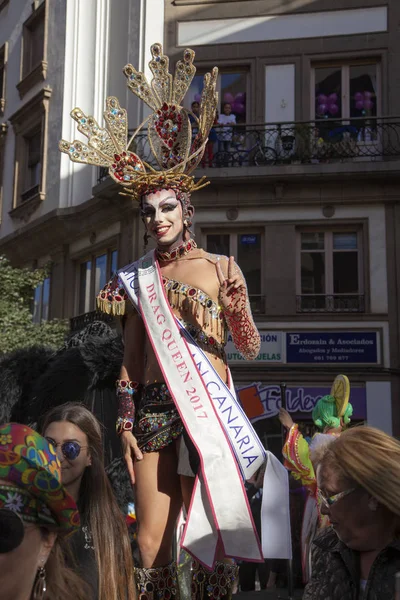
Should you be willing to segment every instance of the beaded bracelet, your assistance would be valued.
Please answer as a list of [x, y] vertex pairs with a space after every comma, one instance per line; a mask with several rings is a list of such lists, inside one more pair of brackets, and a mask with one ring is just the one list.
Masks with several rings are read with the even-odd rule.
[[118, 416], [116, 424], [116, 430], [119, 435], [125, 431], [132, 431], [135, 420], [135, 406], [134, 397], [139, 395], [142, 386], [137, 382], [128, 380], [118, 380], [116, 383], [117, 387], [118, 409]]

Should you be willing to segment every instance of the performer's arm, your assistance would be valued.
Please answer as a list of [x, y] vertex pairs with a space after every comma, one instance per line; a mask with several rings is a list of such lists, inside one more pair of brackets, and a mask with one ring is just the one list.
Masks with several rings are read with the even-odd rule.
[[121, 433], [127, 430], [132, 430], [135, 420], [135, 404], [141, 392], [144, 367], [145, 330], [142, 321], [138, 313], [134, 312], [125, 316], [123, 322], [124, 352], [124, 358], [120, 373], [120, 378], [117, 382], [118, 411], [117, 430]]
[[117, 430], [120, 435], [125, 460], [132, 484], [135, 484], [134, 466], [134, 460], [142, 460], [143, 456], [132, 433], [135, 420], [136, 406], [141, 395], [145, 366], [145, 346], [146, 338], [145, 329], [141, 318], [137, 312], [131, 312], [123, 318], [124, 356], [119, 378], [117, 385], [118, 411]]
[[224, 274], [219, 263], [217, 263], [217, 272], [220, 283], [220, 293], [219, 298], [223, 308], [224, 316], [236, 347], [245, 359], [251, 360], [256, 358], [260, 350], [260, 336], [253, 320], [250, 305], [246, 284], [244, 277], [238, 265], [234, 261], [231, 256], [227, 266]]

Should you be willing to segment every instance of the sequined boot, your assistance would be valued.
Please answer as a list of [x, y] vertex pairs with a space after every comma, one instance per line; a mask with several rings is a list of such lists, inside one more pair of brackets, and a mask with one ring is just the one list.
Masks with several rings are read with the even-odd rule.
[[231, 600], [232, 596], [232, 589], [238, 574], [238, 565], [216, 561], [213, 571], [209, 571], [196, 561], [192, 562], [192, 591], [191, 600]]
[[135, 568], [135, 576], [138, 593], [138, 600], [179, 600], [179, 593], [177, 581], [176, 564], [172, 562], [167, 565], [162, 567], [146, 568]]

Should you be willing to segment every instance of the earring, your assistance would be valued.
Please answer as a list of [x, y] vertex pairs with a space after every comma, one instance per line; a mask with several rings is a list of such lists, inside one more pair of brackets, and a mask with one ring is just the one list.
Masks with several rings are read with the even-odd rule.
[[44, 567], [40, 567], [37, 572], [37, 576], [33, 591], [33, 600], [43, 600], [47, 589], [46, 580], [46, 572]]
[[378, 506], [378, 501], [374, 498], [370, 498], [368, 502], [368, 506], [369, 510], [374, 511], [376, 511]]

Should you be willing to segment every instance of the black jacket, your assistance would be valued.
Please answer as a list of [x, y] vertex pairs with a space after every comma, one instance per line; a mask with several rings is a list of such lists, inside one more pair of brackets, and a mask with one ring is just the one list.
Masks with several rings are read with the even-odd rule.
[[365, 591], [361, 594], [360, 587], [359, 556], [357, 552], [350, 549], [341, 542], [332, 528], [327, 528], [315, 539], [312, 554], [312, 577], [305, 589], [303, 600], [394, 600], [395, 575], [400, 569], [400, 541], [396, 540], [387, 546], [377, 557], [372, 565]]

